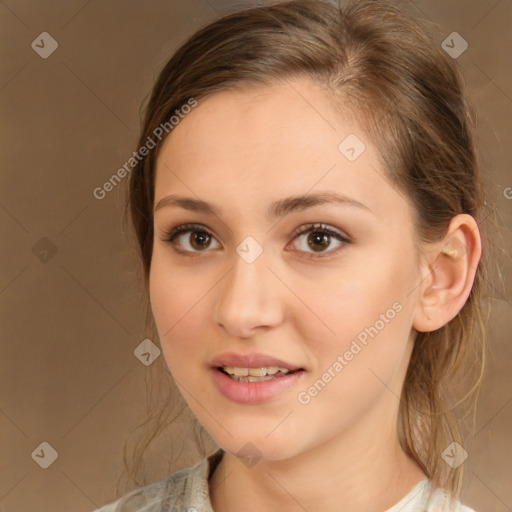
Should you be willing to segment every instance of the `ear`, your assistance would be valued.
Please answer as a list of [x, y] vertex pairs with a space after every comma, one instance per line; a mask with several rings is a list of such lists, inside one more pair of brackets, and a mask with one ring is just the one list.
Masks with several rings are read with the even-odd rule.
[[453, 319], [459, 312], [467, 301], [473, 285], [478, 265], [481, 259], [482, 247], [481, 237], [477, 222], [473, 217], [467, 214], [461, 214], [454, 217], [443, 240], [434, 244], [429, 244], [421, 269], [423, 279], [420, 286], [413, 324], [414, 329], [420, 332], [429, 332], [439, 329]]

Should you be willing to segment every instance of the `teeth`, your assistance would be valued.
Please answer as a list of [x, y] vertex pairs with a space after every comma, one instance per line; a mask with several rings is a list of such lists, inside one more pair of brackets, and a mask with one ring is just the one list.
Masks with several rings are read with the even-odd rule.
[[244, 378], [239, 379], [244, 381], [247, 379], [248, 382], [256, 382], [268, 380], [271, 380], [275, 377], [267, 376], [259, 376], [261, 377], [251, 376], [249, 375], [246, 379]]
[[290, 372], [290, 370], [286, 368], [278, 367], [272, 366], [274, 367], [243, 368], [237, 367], [223, 367], [223, 369], [226, 373], [240, 377], [250, 376], [257, 377], [263, 377], [269, 375], [273, 375], [279, 372], [279, 371], [285, 374]]

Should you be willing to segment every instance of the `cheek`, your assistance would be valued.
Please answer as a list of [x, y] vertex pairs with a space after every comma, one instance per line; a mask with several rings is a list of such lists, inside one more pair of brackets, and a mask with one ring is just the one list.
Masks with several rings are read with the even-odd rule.
[[182, 272], [174, 267], [164, 265], [159, 258], [155, 257], [151, 267], [149, 291], [152, 310], [161, 343], [164, 356], [171, 372], [185, 367], [184, 362], [195, 359], [196, 365], [198, 358], [197, 352], [201, 347], [195, 341], [199, 339], [206, 330], [204, 323], [208, 317], [206, 309], [207, 305], [207, 293], [209, 286], [189, 272]]
[[397, 263], [392, 254], [381, 253], [378, 266], [374, 261], [360, 261], [357, 266], [351, 266], [351, 273], [337, 272], [328, 280], [324, 279], [321, 285], [308, 288], [307, 301], [310, 311], [306, 314], [297, 317], [301, 323], [299, 329], [306, 337], [314, 358], [318, 364], [317, 372], [323, 372], [335, 363], [339, 355], [347, 354], [346, 378], [359, 379], [363, 372], [367, 379], [370, 368], [375, 368], [376, 372], [381, 371], [388, 377], [398, 368], [410, 334], [410, 314], [408, 310], [407, 295], [410, 289], [411, 277], [406, 262]]
[[333, 434], [336, 430], [347, 428], [386, 395], [392, 400], [400, 394], [399, 382], [407, 344], [409, 328], [407, 314], [397, 295], [389, 292], [389, 283], [382, 280], [361, 280], [357, 286], [347, 284], [336, 289], [326, 290], [330, 300], [317, 301], [317, 307], [322, 319], [334, 333], [329, 332], [320, 321], [316, 320], [313, 328], [305, 319], [299, 329], [308, 335], [308, 344], [315, 362], [311, 376], [307, 383], [298, 391], [303, 393], [298, 397], [299, 410], [308, 417], [322, 418], [322, 429]]
[[397, 275], [383, 263], [376, 269], [363, 266], [359, 268], [351, 267], [350, 272], [346, 272], [342, 269], [338, 272], [334, 272], [327, 278], [318, 279], [316, 283], [308, 281], [307, 288], [299, 280], [291, 286], [299, 297], [304, 297], [303, 301], [307, 306], [306, 314], [300, 317], [304, 327], [309, 329], [312, 333], [321, 334], [318, 338], [318, 342], [337, 338], [341, 340], [351, 338], [379, 319], [380, 315], [392, 307], [395, 302], [403, 302], [403, 298], [399, 292], [400, 285], [397, 281]]

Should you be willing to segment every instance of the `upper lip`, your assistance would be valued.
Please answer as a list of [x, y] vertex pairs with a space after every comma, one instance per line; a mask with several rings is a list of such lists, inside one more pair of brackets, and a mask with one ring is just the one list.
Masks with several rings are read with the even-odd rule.
[[268, 367], [272, 366], [285, 368], [291, 371], [302, 369], [301, 367], [282, 360], [269, 355], [257, 353], [246, 354], [228, 353], [222, 353], [214, 358], [211, 362], [211, 367], [230, 367], [249, 368]]

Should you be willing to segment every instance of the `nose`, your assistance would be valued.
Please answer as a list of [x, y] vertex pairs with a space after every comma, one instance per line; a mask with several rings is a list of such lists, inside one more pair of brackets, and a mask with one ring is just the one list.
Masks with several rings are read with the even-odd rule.
[[281, 295], [285, 291], [285, 287], [268, 267], [268, 262], [264, 252], [254, 262], [248, 263], [235, 252], [233, 259], [233, 266], [224, 279], [221, 285], [215, 312], [217, 324], [224, 328], [231, 336], [241, 338], [250, 338], [262, 330], [279, 325], [283, 319], [283, 302]]

